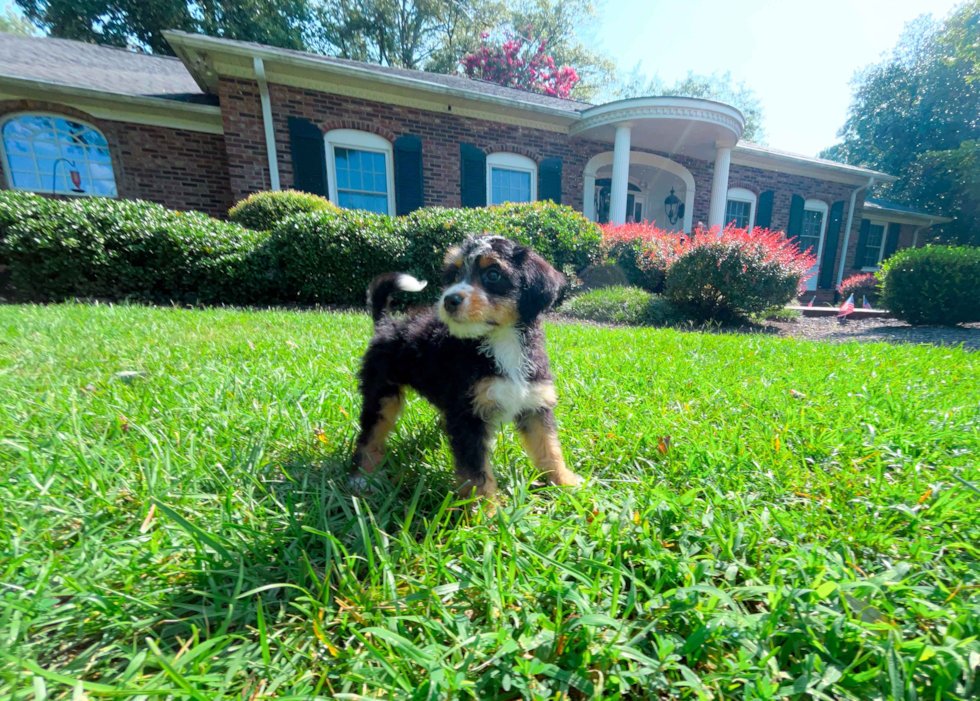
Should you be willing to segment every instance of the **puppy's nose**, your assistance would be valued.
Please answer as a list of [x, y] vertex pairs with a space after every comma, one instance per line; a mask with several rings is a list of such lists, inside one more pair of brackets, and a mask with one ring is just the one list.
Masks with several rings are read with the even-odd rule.
[[464, 299], [462, 295], [454, 293], [446, 296], [444, 300], [444, 306], [447, 311], [451, 313], [455, 311], [462, 303]]

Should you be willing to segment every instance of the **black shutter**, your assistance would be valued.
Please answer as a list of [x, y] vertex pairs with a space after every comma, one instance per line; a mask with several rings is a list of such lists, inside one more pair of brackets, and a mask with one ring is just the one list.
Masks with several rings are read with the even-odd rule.
[[883, 262], [896, 252], [901, 228], [901, 224], [893, 222], [888, 225], [888, 226], [884, 252], [882, 259]]
[[805, 202], [804, 198], [798, 195], [792, 196], [787, 233], [787, 238], [793, 240], [797, 239], [802, 232]]
[[818, 287], [825, 289], [833, 288], [834, 266], [837, 252], [839, 237], [842, 225], [844, 206], [844, 201], [838, 201], [831, 206], [824, 245], [823, 253], [818, 276]]
[[419, 137], [412, 135], [404, 135], [395, 140], [393, 145], [394, 161], [394, 173], [396, 204], [396, 212], [398, 216], [406, 215], [424, 206], [423, 170], [422, 157], [422, 143]]
[[463, 207], [482, 207], [487, 205], [487, 199], [486, 156], [483, 151], [471, 144], [460, 142], [461, 170], [461, 202]]
[[317, 126], [310, 121], [290, 116], [288, 122], [293, 170], [293, 189], [299, 190], [327, 197], [327, 183], [325, 147], [323, 135]]
[[767, 191], [760, 194], [758, 198], [757, 210], [755, 222], [755, 226], [761, 228], [769, 229], [771, 226], [774, 195], [774, 191]]
[[556, 204], [561, 204], [562, 172], [562, 158], [558, 157], [543, 159], [539, 166], [538, 200], [542, 201], [546, 200], [550, 200]]
[[854, 268], [860, 269], [866, 265], [867, 253], [867, 241], [870, 229], [870, 220], [864, 219], [861, 223], [854, 264]]

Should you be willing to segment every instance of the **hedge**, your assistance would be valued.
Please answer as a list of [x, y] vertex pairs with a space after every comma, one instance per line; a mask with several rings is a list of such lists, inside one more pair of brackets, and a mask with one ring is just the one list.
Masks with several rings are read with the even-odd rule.
[[[482, 209], [423, 209], [401, 218], [331, 207], [287, 216], [271, 225], [269, 231], [257, 231], [195, 213], [176, 212], [148, 202], [96, 198], [57, 200], [23, 193], [0, 192], [0, 258], [9, 261], [12, 294], [23, 299], [49, 301], [81, 296], [115, 300], [134, 299], [154, 302], [363, 304], [366, 287], [375, 275], [392, 270], [406, 271], [432, 283], [423, 295], [415, 295], [413, 301], [424, 302], [437, 296], [439, 272], [446, 250], [472, 233], [497, 233], [534, 246], [559, 269], [577, 272], [591, 263], [600, 248], [599, 229], [574, 210], [549, 203], [518, 204]], [[254, 196], [245, 202], [267, 215], [285, 202], [296, 204], [298, 193], [277, 193], [270, 197]]]
[[245, 302], [253, 296], [257, 280], [253, 266], [253, 254], [265, 237], [259, 233], [213, 219], [196, 212], [177, 212], [148, 202], [91, 198], [61, 201], [19, 193], [1, 193], [0, 198], [0, 253], [10, 267], [10, 283], [18, 297], [41, 301], [53, 301], [73, 297], [92, 297], [112, 300], [133, 299], [155, 302]]
[[322, 196], [294, 190], [258, 192], [239, 202], [229, 210], [229, 220], [247, 228], [260, 231], [269, 231], [290, 215], [324, 211], [337, 212], [338, 208]]
[[929, 246], [922, 248], [911, 248], [898, 251], [887, 260], [878, 274], [881, 281], [881, 301], [895, 316], [913, 325], [935, 324], [949, 326], [980, 321], [980, 248], [972, 247]]

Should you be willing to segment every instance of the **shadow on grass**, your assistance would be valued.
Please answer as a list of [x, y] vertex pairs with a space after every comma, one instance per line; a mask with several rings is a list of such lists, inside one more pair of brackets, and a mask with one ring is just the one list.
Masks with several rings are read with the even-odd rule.
[[260, 602], [268, 617], [273, 609], [279, 617], [328, 604], [340, 577], [355, 577], [365, 581], [377, 576], [378, 548], [387, 551], [398, 538], [422, 539], [432, 521], [458, 521], [464, 509], [455, 505], [454, 478], [450, 470], [427, 468], [425, 457], [441, 447], [442, 431], [434, 420], [410, 435], [392, 438], [383, 470], [369, 481], [367, 488], [354, 489], [350, 483], [351, 454], [346, 446], [327, 455], [297, 452], [265, 465], [262, 476], [254, 475], [246, 479], [260, 482], [262, 494], [251, 509], [257, 528], [249, 525], [250, 518], [226, 519], [220, 534], [196, 532], [185, 528], [198, 545], [198, 560], [166, 603], [157, 606], [168, 610], [155, 627], [161, 643], [177, 649], [177, 638], [186, 639], [195, 628], [210, 635], [239, 632], [245, 634], [256, 625]]

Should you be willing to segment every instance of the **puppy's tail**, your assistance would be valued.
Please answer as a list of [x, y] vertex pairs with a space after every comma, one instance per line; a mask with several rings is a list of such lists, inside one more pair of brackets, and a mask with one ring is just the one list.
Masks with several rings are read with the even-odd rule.
[[372, 281], [368, 288], [367, 297], [367, 304], [370, 310], [375, 324], [382, 320], [388, 313], [388, 305], [391, 297], [396, 290], [411, 292], [419, 292], [427, 286], [427, 281], [420, 281], [409, 274], [391, 272], [379, 276]]

